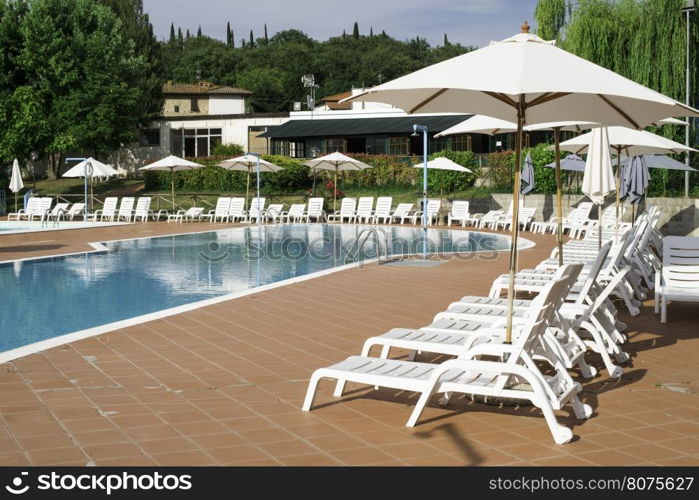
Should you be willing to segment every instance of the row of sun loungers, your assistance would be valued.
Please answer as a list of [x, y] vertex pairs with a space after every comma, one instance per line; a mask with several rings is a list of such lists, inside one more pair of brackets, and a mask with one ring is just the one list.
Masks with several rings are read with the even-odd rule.
[[[523, 269], [516, 274], [515, 288], [518, 293], [528, 292], [530, 298], [514, 300], [513, 339], [511, 344], [504, 343], [508, 301], [501, 295], [507, 291], [509, 274], [495, 278], [488, 297], [466, 296], [450, 304], [427, 325], [420, 328], [398, 328], [366, 340], [360, 354], [333, 365], [316, 370], [311, 377], [303, 405], [305, 411], [312, 410], [318, 385], [322, 379], [336, 380], [334, 397], [341, 397], [347, 382], [419, 393], [419, 397], [406, 425], [414, 427], [434, 394], [442, 394], [439, 404], [446, 405], [455, 393], [530, 402], [541, 410], [555, 442], [566, 443], [573, 439], [573, 432], [558, 422], [555, 412], [568, 406], [578, 420], [592, 417], [593, 409], [579, 399], [581, 384], [570, 374], [573, 369], [583, 378], [596, 377], [599, 363], [611, 378], [620, 378], [624, 371], [621, 365], [630, 358], [624, 350], [626, 325], [618, 319], [617, 305], [623, 304], [633, 316], [651, 288], [656, 288], [656, 304], [665, 310], [667, 300], [699, 300], [699, 238], [662, 237], [656, 228], [660, 211], [652, 207], [631, 226], [624, 228], [620, 237], [607, 232], [601, 246], [591, 230], [582, 240], [572, 240], [564, 245], [564, 265], [558, 266], [557, 249], [534, 269]], [[417, 353], [437, 353], [456, 357], [440, 363], [417, 362]], [[392, 349], [408, 350], [408, 359], [390, 359]]]

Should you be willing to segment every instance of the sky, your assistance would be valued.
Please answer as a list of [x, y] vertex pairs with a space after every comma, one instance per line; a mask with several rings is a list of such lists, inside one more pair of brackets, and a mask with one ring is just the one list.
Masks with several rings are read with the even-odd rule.
[[266, 22], [269, 36], [286, 29], [298, 29], [320, 41], [342, 34], [343, 29], [348, 33], [352, 32], [354, 21], [358, 22], [360, 34], [368, 34], [371, 26], [375, 34], [385, 30], [388, 35], [400, 40], [422, 37], [433, 45], [441, 45], [445, 32], [450, 42], [484, 47], [492, 40], [500, 40], [519, 32], [521, 24], [526, 20], [534, 27], [533, 14], [537, 0], [355, 0], [265, 0], [255, 1], [211, 0], [143, 0], [144, 10], [149, 14], [157, 39], [167, 39], [171, 22], [185, 33], [188, 28], [193, 35], [201, 24], [203, 34], [223, 40], [226, 35], [226, 23], [230, 21], [237, 44], [241, 38], [248, 38], [251, 28], [255, 37], [262, 36]]

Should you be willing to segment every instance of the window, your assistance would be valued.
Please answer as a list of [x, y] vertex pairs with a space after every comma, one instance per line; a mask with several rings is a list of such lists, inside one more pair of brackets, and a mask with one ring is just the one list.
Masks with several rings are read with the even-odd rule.
[[452, 136], [451, 141], [451, 149], [455, 151], [468, 151], [472, 149], [471, 140], [471, 136], [467, 134], [462, 134], [460, 135], [456, 135]]
[[143, 147], [158, 146], [160, 145], [160, 129], [156, 128], [152, 128], [150, 129], [144, 129], [140, 131], [139, 145]]
[[336, 152], [346, 153], [347, 149], [346, 139], [326, 139], [324, 142], [324, 150], [325, 154]]
[[393, 155], [409, 155], [409, 137], [391, 137], [389, 140], [389, 150], [388, 154]]
[[195, 98], [193, 98], [191, 99], [190, 100], [191, 105], [190, 103], [191, 111], [194, 112], [199, 112], [199, 107], [198, 100]]
[[179, 105], [174, 105], [174, 113], [178, 113], [180, 112], [180, 108]]
[[289, 142], [289, 156], [293, 158], [304, 158], [304, 142]]
[[222, 142], [222, 128], [215, 129], [175, 129], [171, 130], [171, 150], [172, 154], [179, 155], [183, 154], [188, 157], [209, 157], [215, 145]]
[[366, 150], [367, 154], [374, 155], [381, 155], [386, 154], [387, 140], [386, 138], [367, 137], [366, 142]]

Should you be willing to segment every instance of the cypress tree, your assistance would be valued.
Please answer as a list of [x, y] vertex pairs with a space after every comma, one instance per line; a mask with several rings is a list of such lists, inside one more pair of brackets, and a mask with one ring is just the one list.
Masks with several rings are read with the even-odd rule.
[[446, 47], [450, 45], [449, 41], [448, 40], [447, 34], [445, 32], [444, 36], [443, 45]]
[[175, 32], [174, 23], [171, 23], [169, 39], [169, 43], [171, 44], [175, 42], [176, 41], [176, 37]]
[[188, 41], [190, 38], [190, 33], [188, 28], [186, 31], [186, 37], [185, 37]]
[[197, 31], [197, 37], [201, 37], [202, 36], [202, 32], [200, 24]]
[[232, 34], [231, 33], [230, 22], [227, 22], [226, 35], [226, 43], [229, 47], [231, 44], [231, 43], [232, 37], [231, 39]]
[[373, 37], [373, 27], [370, 27], [370, 31], [369, 36], [372, 37]]
[[177, 39], [179, 44], [182, 45], [183, 41], [183, 34], [181, 28], [182, 27], [178, 27], [178, 32]]
[[346, 37], [346, 32], [343, 28], [342, 38], [345, 39]]
[[359, 31], [358, 24], [355, 20], [353, 28], [353, 37], [356, 39], [360, 38], [359, 37]]
[[251, 28], [249, 35], [249, 47], [252, 48], [255, 46], [254, 38], [253, 34], [253, 30]]
[[269, 42], [268, 34], [267, 29], [266, 23], [264, 26], [264, 42], [266, 46]]

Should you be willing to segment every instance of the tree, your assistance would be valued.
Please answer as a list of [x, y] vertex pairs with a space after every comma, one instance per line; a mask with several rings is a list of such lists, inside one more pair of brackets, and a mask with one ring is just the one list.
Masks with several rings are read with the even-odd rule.
[[450, 44], [448, 40], [447, 34], [445, 32], [443, 40], [443, 46], [446, 47], [450, 45]]
[[565, 0], [539, 0], [536, 6], [535, 13], [535, 18], [537, 22], [537, 34], [543, 39], [548, 40], [557, 39], [559, 35], [560, 29], [564, 26], [565, 22], [566, 9]]
[[176, 40], [176, 36], [175, 32], [174, 23], [171, 23], [169, 41], [168, 39], [168, 43], [173, 44]]
[[[16, 78], [17, 85], [9, 99], [10, 112], [0, 118], [0, 144], [14, 144], [14, 150], [36, 149], [48, 158], [50, 179], [56, 177], [62, 164], [65, 152], [74, 149], [103, 152], [134, 140], [148, 92], [143, 86], [143, 80], [149, 66], [144, 55], [136, 55], [134, 41], [128, 37], [125, 25], [110, 8], [90, 0], [34, 0], [20, 21], [18, 34], [22, 44], [17, 67], [22, 74]], [[17, 135], [26, 132], [27, 136]]]
[[186, 31], [186, 40], [189, 40], [190, 38], [190, 32], [188, 28]]
[[267, 29], [267, 25], [265, 23], [264, 26], [264, 41], [265, 45], [268, 45], [269, 43], [269, 41]]
[[177, 37], [178, 43], [181, 47], [182, 46], [184, 41], [182, 32], [181, 27], [178, 27], [178, 32]]
[[369, 37], [373, 37], [373, 27], [370, 27]]
[[226, 41], [227, 45], [231, 46], [232, 45], [233, 35], [232, 30], [231, 32], [230, 22], [227, 22], [226, 37]]
[[201, 37], [202, 36], [202, 32], [200, 24], [198, 27], [197, 33], [197, 37]]
[[346, 37], [346, 32], [343, 28], [342, 38], [345, 39]]
[[353, 36], [355, 39], [359, 39], [359, 31], [358, 24], [355, 20], [353, 28]]
[[251, 28], [249, 35], [249, 47], [252, 48], [255, 46], [254, 38], [253, 34], [253, 30]]

